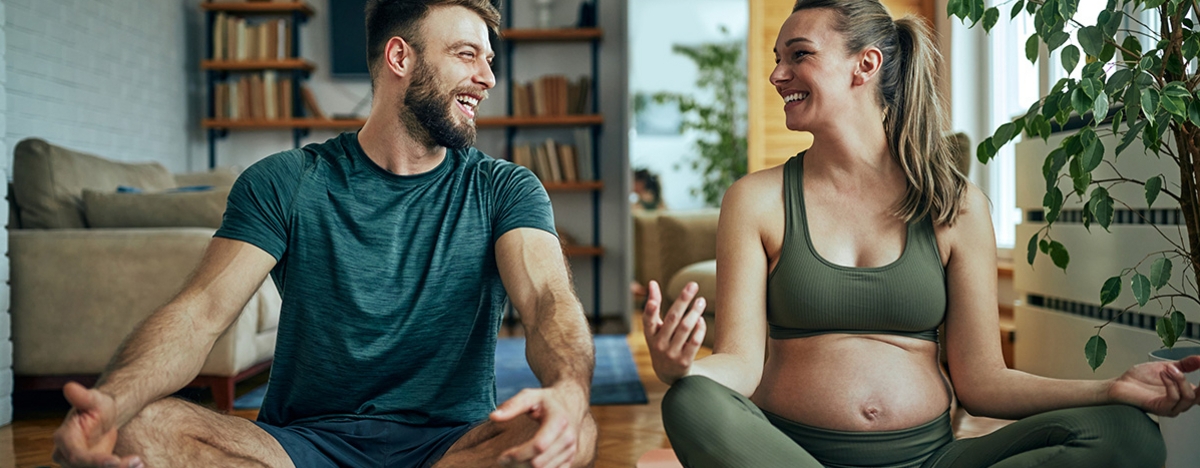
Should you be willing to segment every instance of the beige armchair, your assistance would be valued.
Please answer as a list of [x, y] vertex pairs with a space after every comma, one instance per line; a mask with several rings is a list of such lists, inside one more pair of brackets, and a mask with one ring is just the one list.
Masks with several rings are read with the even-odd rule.
[[[14, 369], [17, 390], [55, 388], [72, 380], [91, 385], [121, 342], [139, 322], [178, 293], [200, 261], [223, 211], [223, 198], [235, 177], [229, 172], [173, 176], [159, 164], [126, 164], [60, 148], [35, 138], [20, 142], [15, 149], [9, 243], [11, 274], [11, 308]], [[281, 301], [273, 283], [268, 279], [245, 307], [238, 319], [217, 341], [192, 386], [210, 387], [219, 410], [232, 409], [234, 383], [270, 368]], [[153, 191], [191, 185], [215, 185], [218, 190], [181, 194], [107, 197], [122, 185]], [[215, 203], [218, 213], [190, 216], [187, 206], [207, 206], [209, 211]], [[196, 227], [88, 227], [102, 225], [164, 226], [195, 223]], [[188, 218], [208, 221], [189, 222]]]

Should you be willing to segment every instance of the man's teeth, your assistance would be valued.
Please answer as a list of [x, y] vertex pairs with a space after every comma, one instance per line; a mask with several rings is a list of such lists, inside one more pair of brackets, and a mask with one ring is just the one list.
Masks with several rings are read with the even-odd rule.
[[458, 101], [468, 105], [474, 107], [478, 106], [479, 100], [471, 96], [467, 95], [459, 95], [455, 97]]
[[809, 93], [794, 93], [784, 97], [785, 103], [789, 103], [795, 101], [799, 101], [803, 100], [808, 97]]

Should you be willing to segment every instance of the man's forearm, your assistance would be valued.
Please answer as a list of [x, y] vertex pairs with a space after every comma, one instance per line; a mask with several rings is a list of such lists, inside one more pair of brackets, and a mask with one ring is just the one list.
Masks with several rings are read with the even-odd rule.
[[534, 319], [527, 326], [526, 358], [532, 370], [544, 387], [568, 385], [577, 386], [587, 399], [590, 395], [590, 386], [594, 365], [594, 347], [581, 306], [572, 293], [548, 293], [538, 303]]
[[204, 331], [213, 328], [197, 323], [196, 315], [192, 311], [197, 305], [176, 301], [158, 310], [137, 326], [117, 350], [95, 388], [109, 395], [116, 401], [120, 425], [129, 421], [147, 404], [170, 394], [184, 387], [197, 375], [220, 332]]

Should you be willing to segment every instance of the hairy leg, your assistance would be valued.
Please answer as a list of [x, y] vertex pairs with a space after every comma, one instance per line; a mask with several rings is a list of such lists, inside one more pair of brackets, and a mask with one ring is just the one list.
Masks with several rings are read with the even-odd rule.
[[[521, 416], [509, 421], [498, 423], [490, 420], [472, 429], [452, 445], [433, 468], [438, 468], [495, 466], [498, 459], [504, 451], [526, 442], [533, 438], [539, 428], [539, 422], [527, 416]], [[571, 466], [575, 468], [591, 467], [595, 460], [597, 437], [597, 427], [593, 418], [589, 414], [582, 431], [576, 454]]]
[[188, 402], [173, 398], [166, 398], [150, 404], [119, 431], [116, 452], [121, 456], [138, 455], [148, 468], [194, 466], [294, 468], [292, 461], [280, 444], [269, 434], [247, 419], [218, 413]]

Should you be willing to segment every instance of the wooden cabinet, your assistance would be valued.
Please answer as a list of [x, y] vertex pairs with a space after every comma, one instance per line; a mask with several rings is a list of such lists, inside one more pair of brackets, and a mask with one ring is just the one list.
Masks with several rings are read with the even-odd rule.
[[[793, 132], [786, 128], [782, 108], [782, 101], [769, 81], [769, 77], [775, 65], [772, 50], [780, 28], [788, 17], [795, 2], [791, 0], [749, 0], [748, 63], [748, 170], [753, 172], [781, 164], [797, 153], [811, 146], [813, 136], [806, 132]], [[932, 20], [935, 16], [935, 0], [884, 0], [883, 3], [896, 18], [911, 13]]]

